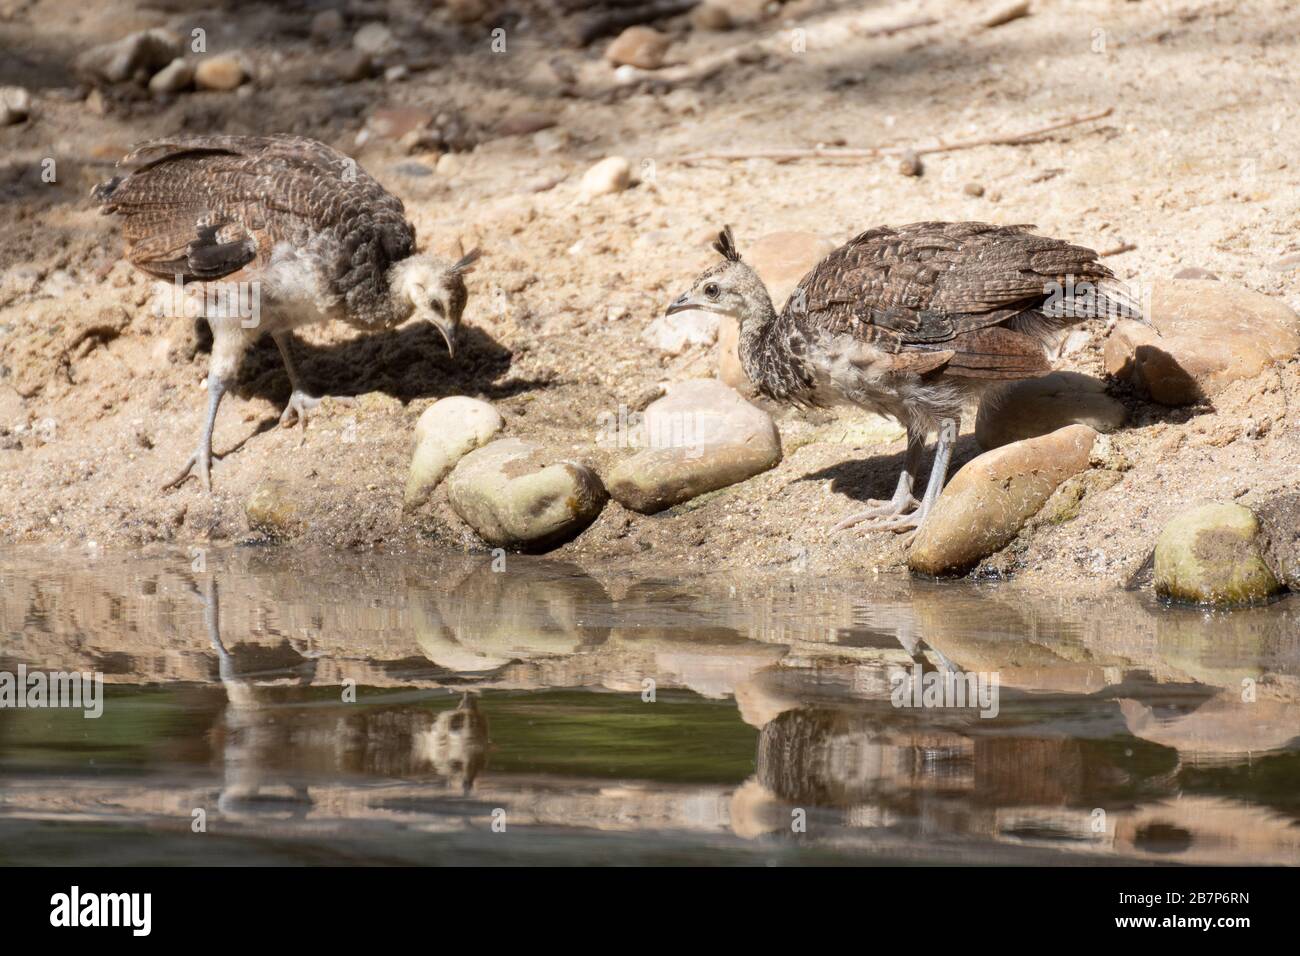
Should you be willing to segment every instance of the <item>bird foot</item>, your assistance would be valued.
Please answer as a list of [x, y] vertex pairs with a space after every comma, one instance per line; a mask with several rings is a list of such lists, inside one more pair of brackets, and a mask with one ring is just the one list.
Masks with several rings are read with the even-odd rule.
[[[881, 519], [893, 519], [903, 516], [907, 508], [919, 508], [920, 502], [910, 495], [905, 498], [885, 500], [872, 500], [867, 503], [872, 506], [863, 511], [855, 513], [843, 519], [829, 529], [832, 534], [865, 522], [877, 522]], [[881, 530], [878, 528], [870, 528], [866, 530]]]
[[210, 470], [212, 460], [220, 460], [223, 456], [214, 453], [208, 448], [198, 448], [189, 458], [184, 466], [174, 478], [162, 486], [162, 490], [168, 490], [178, 487], [191, 477], [197, 477], [203, 490], [210, 493], [212, 489]]
[[[299, 390], [294, 390], [291, 395], [280, 418], [280, 427], [289, 428], [300, 421], [305, 431], [311, 413], [321, 406], [323, 399], [311, 396]], [[354, 400], [349, 397], [335, 397], [330, 401], [345, 405], [354, 405]]]

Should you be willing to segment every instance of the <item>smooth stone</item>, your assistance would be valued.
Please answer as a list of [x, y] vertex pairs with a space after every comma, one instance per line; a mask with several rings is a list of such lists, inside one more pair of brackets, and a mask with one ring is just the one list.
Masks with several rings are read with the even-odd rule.
[[130, 79], [140, 72], [150, 74], [164, 67], [183, 54], [182, 39], [176, 34], [166, 29], [153, 29], [135, 33], [116, 41], [91, 48], [77, 58], [76, 65], [79, 72], [109, 83], [119, 83]]
[[679, 355], [692, 346], [710, 344], [717, 338], [719, 329], [719, 318], [717, 314], [698, 309], [692, 309], [668, 315], [660, 315], [647, 326], [642, 334], [645, 339], [656, 348], [670, 355]]
[[605, 51], [605, 60], [617, 66], [630, 66], [646, 70], [657, 70], [663, 65], [665, 56], [671, 43], [670, 37], [648, 26], [629, 26], [611, 42]]
[[1157, 593], [1166, 598], [1199, 604], [1230, 605], [1262, 601], [1283, 589], [1262, 555], [1268, 544], [1262, 539], [1260, 523], [1252, 511], [1240, 505], [1213, 503], [1202, 505], [1184, 513], [1167, 524], [1157, 539], [1154, 560], [1155, 567], [1154, 584]]
[[909, 566], [915, 571], [930, 575], [961, 573], [1013, 541], [1027, 520], [1039, 511], [1062, 482], [1088, 467], [1089, 455], [1098, 434], [1086, 425], [1074, 424], [1042, 437], [1019, 441], [982, 454], [962, 467], [945, 487], [928, 519], [917, 533], [909, 555]]
[[513, 438], [500, 438], [466, 455], [457, 465], [448, 480], [448, 496], [453, 509], [489, 545], [527, 551], [543, 551], [560, 545], [579, 535], [598, 516], [609, 496], [599, 478], [587, 466], [571, 460], [556, 460], [555, 453], [539, 445]]
[[601, 160], [588, 169], [583, 175], [579, 189], [582, 198], [586, 200], [602, 195], [620, 192], [628, 188], [631, 181], [631, 165], [625, 157], [615, 156]]
[[17, 124], [24, 121], [31, 115], [31, 95], [24, 87], [9, 86], [0, 88], [0, 127]]
[[1017, 382], [984, 399], [979, 409], [975, 430], [976, 438], [982, 449], [990, 450], [1013, 442], [1045, 435], [1071, 424], [1085, 424], [1100, 433], [1114, 432], [1124, 424], [1128, 414], [1123, 404], [1105, 394], [1105, 383], [1091, 376], [1072, 372], [1055, 372], [1039, 378]]
[[180, 92], [188, 88], [193, 84], [195, 71], [194, 64], [183, 58], [176, 58], [151, 78], [148, 85], [151, 92], [163, 94]]
[[247, 73], [243, 64], [237, 57], [222, 54], [205, 58], [199, 61], [195, 69], [195, 84], [199, 89], [214, 91], [231, 91], [243, 84], [247, 78]]
[[357, 51], [376, 56], [383, 55], [395, 51], [398, 45], [391, 30], [385, 24], [378, 22], [371, 22], [365, 24], [357, 30], [353, 37], [352, 45]]
[[783, 458], [779, 434], [770, 416], [718, 380], [704, 379], [681, 382], [670, 386], [667, 394], [647, 407], [633, 437], [634, 444], [645, 449], [616, 465], [609, 475], [610, 494], [624, 506], [640, 513], [655, 513], [698, 496], [743, 481], [775, 466]]
[[1300, 350], [1300, 317], [1282, 301], [1226, 282], [1207, 280], [1157, 280], [1153, 283], [1149, 314], [1154, 330], [1131, 320], [1121, 320], [1105, 343], [1105, 362], [1108, 373], [1127, 380], [1156, 402], [1172, 406], [1190, 404], [1214, 396], [1235, 381], [1256, 377], [1271, 363], [1286, 361]]
[[290, 483], [281, 479], [268, 479], [258, 485], [247, 500], [245, 507], [246, 516], [251, 529], [276, 538], [292, 537], [301, 528], [299, 501]]
[[404, 510], [410, 511], [424, 504], [437, 486], [466, 454], [484, 445], [505, 426], [504, 419], [490, 403], [463, 396], [453, 396], [437, 401], [423, 412], [415, 427], [415, 445], [404, 496]]

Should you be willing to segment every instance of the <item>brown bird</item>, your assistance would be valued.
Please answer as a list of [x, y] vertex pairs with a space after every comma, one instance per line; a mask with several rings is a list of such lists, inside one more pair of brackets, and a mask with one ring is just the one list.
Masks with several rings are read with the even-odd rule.
[[[1126, 317], [1142, 320], [1141, 311], [1093, 250], [1031, 233], [1032, 226], [923, 222], [896, 228], [878, 228], [860, 234], [825, 257], [804, 278], [778, 315], [759, 276], [742, 260], [728, 227], [713, 245], [724, 260], [701, 275], [690, 290], [668, 306], [669, 313], [695, 308], [733, 317], [739, 321], [739, 355], [745, 371], [762, 395], [803, 407], [856, 406], [895, 418], [907, 431], [906, 459], [893, 497], [839, 522], [832, 531], [868, 521], [870, 530], [919, 528], [931, 511], [946, 479], [962, 408], [999, 384], [1050, 372], [1046, 351], [1074, 325], [1092, 318]], [[928, 432], [938, 431], [934, 462], [926, 489], [919, 501], [911, 493]]]
[[479, 256], [477, 249], [455, 262], [415, 253], [415, 228], [406, 220], [403, 204], [347, 156], [319, 142], [299, 137], [204, 136], [151, 141], [132, 150], [119, 164], [131, 171], [96, 187], [93, 194], [105, 213], [122, 215], [127, 259], [145, 273], [180, 284], [201, 283], [203, 311], [214, 337], [208, 377], [208, 408], [199, 446], [179, 474], [164, 487], [177, 486], [194, 473], [209, 491], [213, 427], [222, 396], [234, 381], [242, 354], [263, 333], [271, 334], [281, 353], [293, 388], [280, 425], [304, 424], [320, 400], [307, 394], [290, 354], [291, 330], [303, 325], [337, 319], [361, 329], [386, 330], [413, 318], [434, 324], [452, 355], [467, 296], [464, 277]]

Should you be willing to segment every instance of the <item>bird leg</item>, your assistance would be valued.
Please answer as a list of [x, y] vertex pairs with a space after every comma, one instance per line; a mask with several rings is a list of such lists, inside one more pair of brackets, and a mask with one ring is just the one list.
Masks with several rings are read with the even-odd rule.
[[273, 338], [280, 352], [291, 383], [291, 395], [280, 418], [280, 426], [287, 428], [301, 420], [305, 433], [309, 412], [320, 406], [321, 399], [311, 396], [304, 390], [295, 364], [292, 357], [290, 346], [290, 334], [286, 332], [273, 333]]
[[829, 531], [834, 533], [872, 519], [891, 518], [901, 514], [911, 507], [919, 506], [920, 502], [912, 495], [915, 474], [918, 470], [924, 447], [924, 432], [909, 429], [907, 437], [908, 442], [903, 465], [893, 497], [886, 501], [875, 499], [869, 500], [867, 509], [853, 514], [836, 523]]
[[906, 513], [897, 513], [893, 516], [868, 521], [864, 531], [915, 531], [921, 527], [931, 512], [944, 486], [958, 429], [958, 421], [951, 419], [942, 419], [939, 425], [934, 461], [926, 489], [919, 504], [913, 511]]
[[197, 476], [204, 491], [211, 492], [210, 466], [213, 458], [220, 459], [212, 450], [212, 440], [217, 412], [222, 398], [227, 388], [227, 382], [214, 366], [209, 372], [208, 381], [208, 390], [209, 394], [206, 418], [198, 448], [190, 457], [179, 473], [170, 481], [163, 486], [163, 491], [179, 486], [192, 475]]

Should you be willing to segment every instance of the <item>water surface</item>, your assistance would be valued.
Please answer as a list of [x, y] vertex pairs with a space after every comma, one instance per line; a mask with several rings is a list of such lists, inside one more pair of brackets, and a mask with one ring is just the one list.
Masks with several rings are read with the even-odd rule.
[[[1138, 591], [1089, 598], [1032, 591], [1013, 583], [919, 582], [900, 575], [833, 580], [782, 569], [736, 577], [604, 579], [549, 559], [466, 557], [306, 554], [269, 548], [128, 554], [14, 549], [0, 555], [0, 669], [103, 673], [103, 716], [87, 720], [78, 709], [0, 709], [0, 864], [427, 863], [1300, 863], [1300, 606], [1292, 599], [1226, 614], [1163, 606]], [[898, 679], [997, 681], [996, 716], [975, 706], [897, 706]]]

